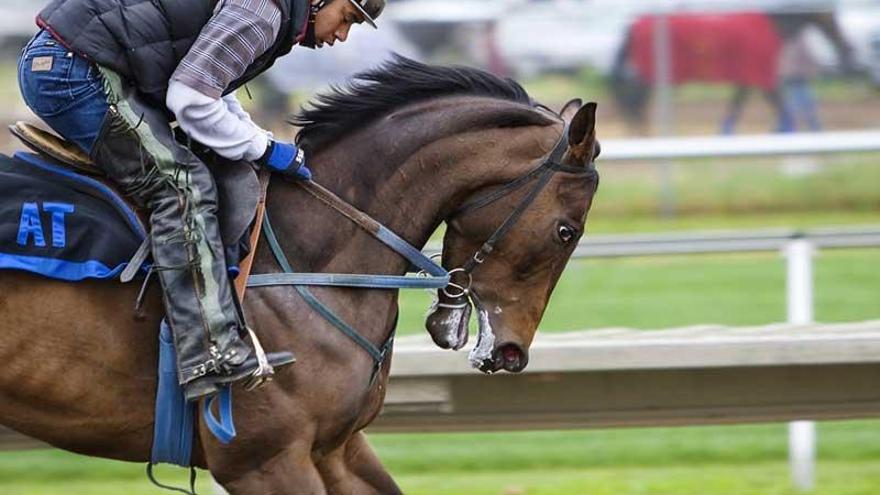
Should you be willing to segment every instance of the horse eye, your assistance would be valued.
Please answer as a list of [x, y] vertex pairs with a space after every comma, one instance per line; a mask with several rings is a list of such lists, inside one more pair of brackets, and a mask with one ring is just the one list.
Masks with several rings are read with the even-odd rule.
[[559, 225], [557, 232], [560, 239], [563, 243], [568, 243], [572, 241], [575, 237], [576, 233], [575, 229], [567, 225]]

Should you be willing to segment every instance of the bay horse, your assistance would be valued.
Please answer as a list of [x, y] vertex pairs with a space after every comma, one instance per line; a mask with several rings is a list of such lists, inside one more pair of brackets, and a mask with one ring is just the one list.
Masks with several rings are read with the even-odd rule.
[[[429, 66], [401, 58], [356, 77], [350, 85], [322, 96], [298, 120], [304, 126], [297, 141], [310, 153], [315, 180], [420, 248], [444, 221], [447, 225], [442, 258], [447, 269], [463, 266], [528, 195], [531, 201], [493, 251], [473, 272], [471, 290], [479, 296], [480, 331], [478, 368], [486, 372], [523, 370], [528, 360], [528, 349], [558, 278], [582, 235], [599, 179], [592, 162], [598, 153], [595, 131], [595, 105], [572, 100], [559, 115], [534, 103], [519, 85], [471, 68]], [[0, 424], [74, 453], [127, 461], [148, 462], [151, 450], [157, 359], [157, 331], [163, 313], [157, 289], [148, 293], [143, 320], [133, 316], [137, 288], [103, 280], [70, 284], [6, 270], [0, 278]], [[250, 288], [243, 304], [266, 349], [293, 349], [299, 362], [278, 372], [273, 382], [255, 392], [234, 388], [238, 437], [228, 445], [219, 444], [199, 421], [192, 463], [208, 470], [230, 494], [401, 494], [361, 431], [380, 413], [391, 360], [386, 360], [373, 380], [374, 359], [312, 310], [292, 287]], [[301, 272], [404, 274], [408, 264], [365, 232], [311, 196], [303, 188], [276, 177], [270, 180], [267, 207], [283, 252]], [[396, 329], [398, 291], [322, 288], [313, 293], [377, 346]], [[437, 343], [458, 349], [466, 342], [467, 328], [460, 306], [443, 294], [427, 326]], [[530, 175], [554, 149], [561, 150], [561, 170], [548, 176], [544, 189], [508, 187]], [[264, 241], [258, 248], [253, 273], [279, 272], [278, 264]], [[478, 211], [460, 212], [460, 206], [476, 200], [485, 204]]]
[[[667, 16], [671, 53], [670, 84], [680, 85], [695, 81], [732, 84], [735, 88], [721, 125], [722, 134], [732, 134], [751, 90], [759, 89], [778, 116], [775, 131], [786, 132], [794, 130], [794, 120], [791, 109], [782, 94], [779, 67], [783, 45], [801, 35], [806, 28], [815, 27], [830, 41], [840, 62], [842, 72], [855, 72], [852, 49], [844, 37], [833, 12], [812, 12], [769, 14], [754, 12], [717, 14], [675, 14]], [[630, 127], [645, 132], [646, 109], [657, 78], [654, 56], [656, 16], [641, 16], [630, 27], [616, 55], [609, 79], [609, 88]]]

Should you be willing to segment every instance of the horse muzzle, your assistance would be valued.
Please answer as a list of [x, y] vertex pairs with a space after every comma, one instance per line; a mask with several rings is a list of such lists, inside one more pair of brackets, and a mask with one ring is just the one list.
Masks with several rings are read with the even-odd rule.
[[492, 374], [502, 370], [514, 373], [522, 372], [527, 366], [529, 361], [529, 356], [528, 351], [524, 350], [520, 345], [513, 343], [506, 343], [494, 349], [490, 357], [479, 362], [475, 367], [483, 373]]

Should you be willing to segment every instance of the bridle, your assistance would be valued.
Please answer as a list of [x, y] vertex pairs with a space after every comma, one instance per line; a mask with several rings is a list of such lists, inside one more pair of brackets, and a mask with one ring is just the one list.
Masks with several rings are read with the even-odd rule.
[[[559, 139], [551, 152], [541, 164], [530, 172], [504, 185], [483, 197], [466, 204], [452, 214], [450, 218], [458, 218], [476, 211], [496, 202], [535, 180], [535, 184], [504, 221], [482, 245], [480, 249], [462, 266], [449, 271], [450, 284], [441, 290], [446, 297], [453, 300], [459, 300], [471, 295], [472, 277], [473, 271], [484, 262], [495, 250], [498, 244], [512, 229], [557, 172], [573, 174], [579, 176], [591, 175], [595, 173], [592, 162], [586, 166], [569, 166], [561, 163], [569, 146], [569, 125], [566, 124]], [[467, 304], [467, 300], [461, 304], [446, 304], [436, 303], [438, 307], [460, 308]], [[452, 280], [457, 275], [464, 277], [464, 283], [460, 284]]]

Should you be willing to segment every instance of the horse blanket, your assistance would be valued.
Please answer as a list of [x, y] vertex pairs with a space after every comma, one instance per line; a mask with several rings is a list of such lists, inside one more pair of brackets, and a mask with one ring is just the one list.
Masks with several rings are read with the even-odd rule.
[[[667, 16], [669, 29], [671, 64], [671, 83], [678, 84], [695, 81], [718, 83], [729, 83], [771, 90], [777, 86], [779, 61], [783, 42], [772, 20], [766, 14], [746, 12], [720, 15], [690, 14], [678, 14]], [[657, 16], [644, 16], [636, 20], [631, 30], [630, 59], [635, 69], [644, 82], [656, 83], [654, 30], [657, 23]]]

